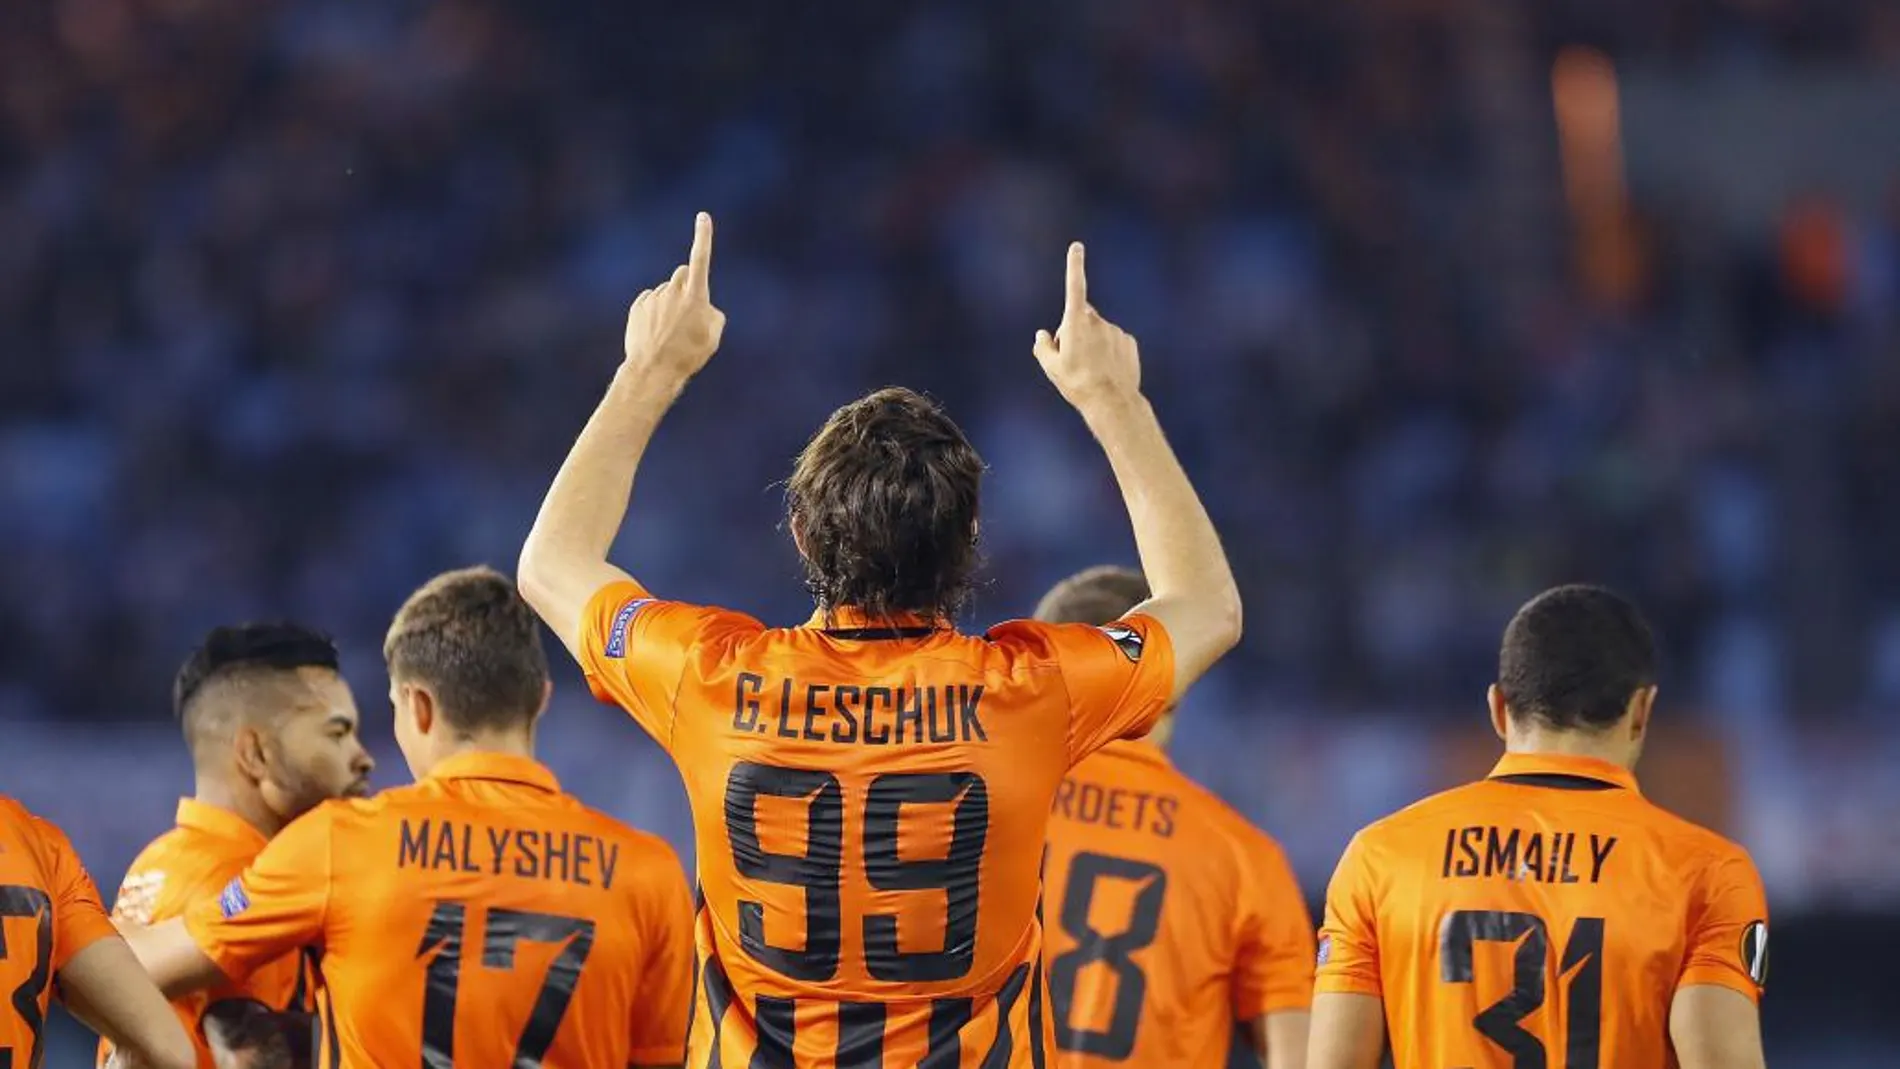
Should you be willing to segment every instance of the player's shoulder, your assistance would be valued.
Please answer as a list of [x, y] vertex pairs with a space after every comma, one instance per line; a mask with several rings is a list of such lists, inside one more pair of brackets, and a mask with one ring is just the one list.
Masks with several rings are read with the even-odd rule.
[[627, 636], [636, 622], [647, 624], [662, 617], [691, 622], [696, 631], [719, 630], [741, 633], [764, 634], [769, 632], [764, 624], [748, 613], [727, 607], [661, 598], [630, 582], [619, 582], [604, 587], [594, 595], [594, 616], [599, 619], [606, 632], [602, 651], [608, 656], [623, 656]]
[[1024, 619], [1009, 620], [994, 625], [984, 632], [982, 640], [995, 649], [1031, 663], [1052, 664], [1083, 650], [1113, 648], [1132, 661], [1139, 660], [1146, 645], [1161, 624], [1145, 614], [1134, 614], [1105, 624], [1055, 623]]
[[1489, 781], [1480, 780], [1452, 787], [1427, 796], [1366, 825], [1355, 835], [1354, 842], [1361, 850], [1379, 848], [1428, 850], [1417, 837], [1420, 827], [1435, 826], [1473, 810], [1483, 809], [1495, 803], [1488, 793]]
[[623, 844], [634, 852], [654, 858], [664, 857], [679, 865], [678, 854], [667, 840], [658, 835], [635, 827], [603, 811], [590, 806], [564, 791], [558, 797], [590, 831], [603, 839]]
[[1697, 823], [1643, 798], [1635, 816], [1658, 842], [1663, 856], [1693, 869], [1738, 860], [1744, 862], [1752, 869], [1754, 863], [1751, 855], [1741, 844], [1713, 829]]

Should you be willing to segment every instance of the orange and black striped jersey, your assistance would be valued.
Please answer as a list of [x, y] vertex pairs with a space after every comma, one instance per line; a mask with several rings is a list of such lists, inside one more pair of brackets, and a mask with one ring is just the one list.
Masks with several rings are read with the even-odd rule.
[[1266, 1014], [1309, 1008], [1315, 946], [1310, 914], [1279, 844], [1172, 766], [1163, 752], [1143, 740], [1115, 743], [1071, 770], [1058, 792], [1049, 837], [1044, 918], [1059, 1064], [1063, 1069], [1110, 1069], [1117, 1066], [1227, 1066], [1237, 1029]]
[[0, 795], [0, 990], [11, 994], [0, 1008], [0, 1066], [38, 1067], [44, 1052], [44, 1029], [55, 978], [74, 956], [101, 939], [119, 937], [93, 884], [65, 835], [53, 824], [34, 815], [12, 799]]
[[[263, 833], [234, 812], [192, 799], [182, 799], [177, 808], [175, 827], [152, 842], [133, 861], [119, 889], [112, 916], [120, 922], [148, 926], [183, 914], [188, 906], [201, 899], [214, 899], [256, 856], [269, 841]], [[313, 1011], [303, 954], [294, 952], [253, 972], [241, 982], [179, 996], [171, 1001], [197, 1050], [199, 1069], [216, 1069], [203, 1029], [204, 1015], [212, 1005], [233, 999], [257, 1002], [275, 1011]], [[112, 1048], [110, 1042], [100, 1040], [96, 1064], [104, 1066]]]
[[319, 950], [321, 1065], [337, 1067], [549, 1065], [575, 1069], [625, 1069], [630, 1065], [675, 1065], [681, 1060], [691, 988], [690, 899], [680, 862], [667, 844], [589, 809], [562, 792], [553, 774], [529, 757], [468, 752], [441, 762], [415, 785], [387, 790], [372, 799], [325, 802], [281, 831], [223, 894], [196, 902], [185, 914], [186, 927], [201, 950], [234, 981], [302, 946]]
[[1692, 985], [1719, 985], [1757, 999], [1767, 976], [1767, 909], [1759, 875], [1743, 849], [1644, 800], [1628, 770], [1602, 761], [1553, 755], [1510, 754], [1484, 780], [1430, 798], [1362, 830], [1346, 852], [1331, 883], [1320, 945], [1317, 991], [1376, 995], [1383, 1000], [1397, 1069], [1430, 1069], [1450, 1065], [1495, 1069], [1534, 1064], [1579, 1069], [1676, 1065], [1667, 1027], [1675, 990]]
[[1106, 627], [1011, 622], [976, 638], [911, 617], [873, 621], [846, 610], [792, 629], [770, 629], [739, 613], [654, 600], [633, 583], [600, 590], [586, 615], [582, 662], [596, 695], [625, 707], [669, 752], [683, 773], [694, 817], [702, 899], [696, 924], [701, 996], [694, 1016], [689, 1065], [817, 1068], [898, 1065], [1003, 1069], [1044, 1065], [1052, 1032], [1043, 1002], [1039, 869], [1052, 800], [1067, 768], [1111, 740], [1147, 731], [1171, 697], [1174, 658], [1166, 634], [1154, 619], [1138, 615]]

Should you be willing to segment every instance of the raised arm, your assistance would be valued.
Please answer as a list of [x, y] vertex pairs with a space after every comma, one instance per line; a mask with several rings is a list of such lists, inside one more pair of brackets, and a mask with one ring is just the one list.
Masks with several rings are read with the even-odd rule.
[[555, 477], [523, 548], [516, 577], [523, 597], [578, 658], [583, 614], [591, 596], [610, 583], [630, 578], [606, 559], [626, 515], [636, 472], [656, 428], [684, 387], [718, 347], [726, 318], [710, 301], [709, 280], [713, 233], [711, 217], [700, 213], [688, 262], [657, 288], [642, 292], [630, 308], [625, 337], [625, 361]]
[[1088, 301], [1083, 246], [1077, 242], [1069, 248], [1064, 316], [1055, 334], [1039, 331], [1033, 349], [1050, 380], [1082, 417], [1105, 452], [1128, 509], [1143, 572], [1149, 581], [1153, 597], [1135, 610], [1158, 619], [1169, 634], [1175, 653], [1174, 698], [1178, 701], [1189, 687], [1240, 640], [1242, 615], [1240, 597], [1216, 530], [1171, 448], [1150, 405], [1140, 391], [1139, 353], [1134, 338], [1101, 316]]

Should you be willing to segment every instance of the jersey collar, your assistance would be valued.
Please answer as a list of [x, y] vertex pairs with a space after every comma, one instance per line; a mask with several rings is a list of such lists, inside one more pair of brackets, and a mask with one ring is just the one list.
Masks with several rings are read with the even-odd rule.
[[1152, 742], [1145, 736], [1137, 739], [1126, 739], [1113, 741], [1104, 746], [1101, 752], [1157, 767], [1173, 768], [1172, 762], [1165, 750]]
[[1633, 772], [1614, 763], [1595, 758], [1547, 753], [1506, 753], [1492, 770], [1488, 778], [1525, 775], [1547, 775], [1568, 776], [1597, 781], [1641, 793]]
[[263, 832], [234, 811], [192, 798], [184, 798], [179, 801], [175, 819], [177, 827], [249, 844], [261, 849], [269, 840]]
[[478, 751], [459, 754], [440, 761], [425, 778], [437, 780], [492, 780], [516, 783], [553, 793], [560, 792], [560, 784], [552, 772], [533, 758], [517, 755]]
[[805, 624], [805, 628], [827, 632], [839, 637], [873, 639], [922, 637], [945, 627], [942, 621], [922, 613], [898, 612], [873, 617], [856, 607], [844, 606], [828, 609], [819, 607]]

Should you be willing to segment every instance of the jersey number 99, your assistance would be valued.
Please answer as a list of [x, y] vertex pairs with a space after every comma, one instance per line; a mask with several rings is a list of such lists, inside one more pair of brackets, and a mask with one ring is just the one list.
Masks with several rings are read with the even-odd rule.
[[[861, 918], [866, 970], [875, 980], [914, 983], [953, 980], [969, 974], [975, 955], [980, 867], [989, 825], [988, 791], [982, 777], [970, 772], [892, 773], [876, 776], [869, 784], [861, 832], [865, 877], [875, 891], [940, 890], [948, 895], [943, 950], [905, 953], [899, 949], [897, 915], [869, 914]], [[801, 888], [805, 896], [804, 949], [779, 947], [767, 939], [764, 903], [742, 899], [738, 904], [739, 943], [751, 958], [789, 978], [813, 983], [833, 979], [839, 971], [843, 925], [842, 896], [844, 805], [841, 782], [830, 772], [740, 762], [729, 773], [723, 806], [736, 869], [743, 878]], [[954, 804], [952, 837], [947, 856], [938, 859], [902, 860], [898, 833], [905, 804]], [[764, 850], [758, 830], [757, 803], [761, 797], [803, 800], [808, 808], [805, 853], [781, 854]]]

